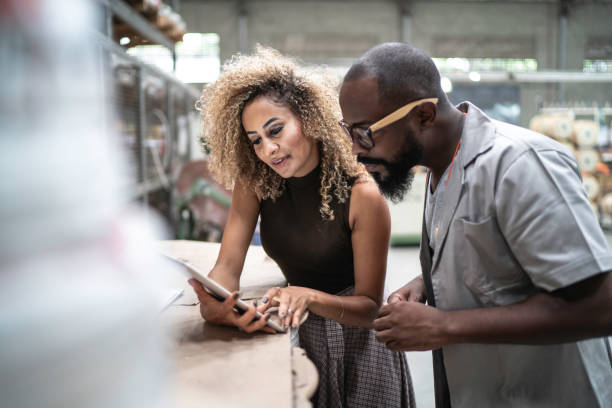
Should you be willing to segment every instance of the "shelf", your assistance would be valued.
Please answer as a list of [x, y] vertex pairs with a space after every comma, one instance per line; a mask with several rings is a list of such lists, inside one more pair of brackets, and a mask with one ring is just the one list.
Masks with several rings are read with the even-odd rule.
[[196, 88], [184, 83], [174, 76], [127, 53], [125, 48], [118, 43], [119, 38], [124, 35], [131, 38], [131, 44], [154, 43], [170, 49], [175, 58], [173, 38], [167, 36], [164, 31], [168, 26], [161, 24], [159, 15], [151, 14], [145, 17], [138, 10], [121, 0], [96, 0], [104, 11], [106, 27], [103, 31], [91, 30], [90, 35], [100, 52], [101, 71], [107, 74], [105, 82], [107, 103], [115, 113], [109, 116], [110, 125], [115, 127], [126, 154], [129, 171], [123, 183], [131, 199], [142, 203], [146, 208], [155, 209], [172, 225], [176, 222], [174, 190], [179, 169], [190, 161], [191, 140], [198, 135], [194, 105], [201, 95]]
[[144, 17], [132, 8], [120, 0], [96, 0], [100, 3], [104, 5], [126, 24], [131, 27], [137, 32], [152, 42], [163, 46], [169, 49], [174, 54], [175, 50], [174, 46], [174, 42], [154, 26]]
[[160, 77], [167, 81], [171, 82], [175, 85], [181, 88], [195, 98], [198, 99], [200, 96], [199, 92], [193, 87], [185, 84], [173, 75], [166, 72], [152, 65], [147, 64], [135, 57], [126, 53], [126, 51], [112, 40], [104, 35], [94, 31], [92, 34], [94, 39], [97, 43], [108, 51], [137, 66], [155, 76]]

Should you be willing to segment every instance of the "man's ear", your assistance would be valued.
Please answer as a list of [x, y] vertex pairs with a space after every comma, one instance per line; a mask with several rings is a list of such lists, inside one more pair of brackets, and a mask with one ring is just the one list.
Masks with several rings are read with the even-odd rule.
[[420, 127], [423, 128], [431, 127], [436, 119], [438, 111], [436, 104], [431, 102], [425, 102], [418, 107], [419, 111], [418, 115]]

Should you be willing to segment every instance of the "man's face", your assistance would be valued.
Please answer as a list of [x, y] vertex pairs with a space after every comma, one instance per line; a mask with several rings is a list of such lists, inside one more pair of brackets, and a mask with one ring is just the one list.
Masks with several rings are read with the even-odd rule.
[[[423, 148], [407, 125], [408, 116], [372, 134], [374, 145], [371, 149], [365, 149], [355, 140], [353, 144], [353, 153], [357, 155], [357, 160], [365, 164], [367, 169], [372, 175], [378, 184], [383, 194], [394, 202], [400, 202], [410, 188], [413, 177], [411, 170], [415, 165], [423, 163]], [[340, 92], [340, 103], [344, 121], [351, 126], [366, 128], [395, 110], [398, 106], [384, 106], [379, 99], [377, 79], [373, 76], [359, 80], [344, 82]]]

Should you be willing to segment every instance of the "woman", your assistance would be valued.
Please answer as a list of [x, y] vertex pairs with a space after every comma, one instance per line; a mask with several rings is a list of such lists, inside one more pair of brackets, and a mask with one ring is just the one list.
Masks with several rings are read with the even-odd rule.
[[236, 326], [247, 332], [272, 330], [265, 326], [268, 314], [263, 319], [253, 320], [256, 309], [264, 313], [270, 306], [278, 306], [283, 326], [296, 328], [306, 310], [310, 311], [309, 317], [299, 329], [300, 344], [317, 367], [320, 379], [314, 402], [317, 407], [405, 407], [414, 406], [410, 376], [404, 355], [389, 350], [375, 340], [372, 324], [382, 301], [390, 227], [388, 208], [377, 187], [351, 153], [351, 145], [337, 124], [339, 113], [336, 92], [328, 79], [303, 72], [291, 61], [272, 50], [259, 47], [254, 56], [237, 56], [227, 64], [218, 80], [206, 88], [200, 101], [206, 148], [210, 150], [209, 166], [213, 173], [233, 191], [231, 208], [217, 261], [209, 276], [231, 290], [237, 292], [244, 259], [259, 216], [261, 241], [264, 249], [279, 265], [291, 286], [269, 290], [258, 305], [254, 303], [245, 314], [239, 315], [232, 310], [238, 292], [224, 302], [215, 301], [196, 281], [190, 281], [201, 302], [201, 314], [207, 322]]

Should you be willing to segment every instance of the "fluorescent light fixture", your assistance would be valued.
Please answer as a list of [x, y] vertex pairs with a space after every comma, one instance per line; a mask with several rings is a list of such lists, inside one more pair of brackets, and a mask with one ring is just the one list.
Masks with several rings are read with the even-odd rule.
[[441, 85], [442, 89], [445, 93], [449, 93], [452, 92], [453, 87], [452, 82], [448, 77], [444, 76], [441, 79]]
[[468, 72], [470, 68], [470, 63], [469, 59], [463, 58], [449, 58], [448, 60], [448, 64], [456, 70], [466, 72]]
[[471, 72], [470, 72], [468, 76], [470, 80], [474, 82], [478, 82], [481, 80], [481, 76], [480, 73], [473, 71]]

